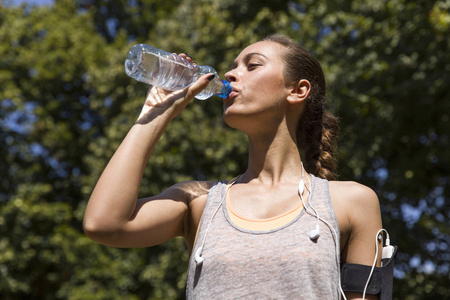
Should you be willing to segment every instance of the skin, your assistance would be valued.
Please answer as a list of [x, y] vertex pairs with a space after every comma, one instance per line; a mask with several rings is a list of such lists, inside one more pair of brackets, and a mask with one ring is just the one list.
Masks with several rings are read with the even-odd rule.
[[[224, 118], [228, 125], [247, 133], [249, 144], [248, 169], [230, 189], [228, 195], [235, 211], [246, 217], [256, 219], [274, 217], [290, 210], [298, 204], [297, 186], [302, 174], [302, 164], [296, 142], [296, 128], [310, 91], [310, 84], [306, 79], [289, 85], [284, 80], [282, 67], [284, 63], [280, 56], [284, 48], [276, 43], [267, 41], [255, 43], [244, 49], [236, 59], [230, 71], [224, 75], [232, 85], [233, 91], [224, 101]], [[156, 196], [141, 199], [137, 198], [145, 166], [156, 144], [172, 119], [181, 112], [197, 93], [206, 87], [209, 82], [206, 74], [191, 86], [181, 91], [169, 92], [156, 88], [150, 89], [140, 116], [115, 153], [102, 174], [90, 198], [84, 217], [84, 228], [87, 235], [93, 240], [102, 244], [115, 247], [147, 247], [160, 244], [176, 236], [183, 236], [191, 253], [211, 182], [201, 182], [195, 181], [178, 183]], [[355, 182], [329, 181], [329, 187], [332, 204], [338, 221], [341, 237], [341, 258], [343, 262], [372, 265], [375, 254], [375, 237], [378, 230], [382, 228], [378, 197], [371, 189]], [[347, 299], [362, 299], [362, 295], [358, 293], [347, 293]], [[378, 299], [367, 294], [365, 299]], [[309, 196], [307, 190], [303, 196]]]

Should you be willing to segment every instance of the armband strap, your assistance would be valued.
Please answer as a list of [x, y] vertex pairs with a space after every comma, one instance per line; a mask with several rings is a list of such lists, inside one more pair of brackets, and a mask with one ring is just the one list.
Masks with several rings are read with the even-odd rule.
[[[371, 278], [368, 285], [366, 293], [380, 296], [380, 300], [392, 300], [393, 282], [394, 260], [397, 250], [397, 246], [394, 246], [394, 251], [391, 257], [389, 258], [382, 259], [382, 267], [375, 267]], [[365, 265], [347, 263], [343, 265], [341, 272], [341, 284], [344, 292], [354, 292], [363, 293], [367, 281], [372, 267]]]

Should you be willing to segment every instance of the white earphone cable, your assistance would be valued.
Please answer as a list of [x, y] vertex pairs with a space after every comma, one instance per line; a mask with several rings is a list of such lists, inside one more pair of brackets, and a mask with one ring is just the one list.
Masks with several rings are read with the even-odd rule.
[[[321, 221], [328, 226], [331, 231], [335, 245], [336, 261], [338, 273], [338, 282], [339, 290], [344, 300], [348, 300], [347, 299], [341, 285], [340, 263], [338, 254], [339, 252], [339, 246], [337, 242], [338, 240], [336, 231], [333, 226], [331, 226], [328, 222], [321, 218], [319, 216], [317, 212], [312, 205], [312, 197], [310, 198], [309, 205], [314, 212], [314, 215], [307, 206], [302, 195], [300, 185], [302, 184], [299, 184], [299, 188], [298, 192], [300, 196], [303, 206], [306, 212], [312, 216], [317, 218], [318, 222]], [[310, 190], [310, 195], [312, 192], [312, 183], [307, 175], [308, 180], [310, 187], [309, 192]], [[303, 175], [303, 163], [302, 165], [302, 178], [300, 182], [300, 183], [305, 181], [302, 179], [306, 176]]]
[[238, 180], [240, 176], [239, 176], [229, 184], [226, 188], [225, 194], [216, 209], [209, 222], [205, 232], [201, 246], [196, 250], [195, 255], [194, 257], [197, 264], [201, 264], [204, 260], [202, 256], [201, 257], [206, 240], [207, 234], [209, 231], [209, 229], [213, 220], [226, 198], [226, 196], [231, 185], [232, 185]]
[[381, 229], [377, 232], [376, 237], [376, 251], [374, 261], [368, 278], [365, 285], [363, 292], [363, 296], [362, 300], [365, 300], [365, 297], [369, 283], [375, 269], [378, 256], [379, 247], [378, 244], [378, 237], [381, 232], [385, 232], [388, 238], [389, 234], [388, 233], [385, 229]]

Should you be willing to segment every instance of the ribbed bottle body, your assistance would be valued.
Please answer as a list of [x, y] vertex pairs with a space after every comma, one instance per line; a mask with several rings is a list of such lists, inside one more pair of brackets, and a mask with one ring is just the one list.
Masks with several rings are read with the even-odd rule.
[[165, 90], [174, 91], [185, 88], [195, 82], [198, 78], [204, 74], [213, 73], [217, 77], [210, 83], [206, 89], [196, 96], [197, 99], [204, 100], [216, 94], [222, 97], [226, 97], [231, 89], [229, 82], [220, 80], [216, 72], [212, 67], [206, 66], [199, 66], [188, 61], [178, 55], [154, 48], [148, 45], [143, 44], [139, 44], [132, 47], [128, 53], [125, 62], [125, 70], [127, 75], [139, 81], [165, 89]]

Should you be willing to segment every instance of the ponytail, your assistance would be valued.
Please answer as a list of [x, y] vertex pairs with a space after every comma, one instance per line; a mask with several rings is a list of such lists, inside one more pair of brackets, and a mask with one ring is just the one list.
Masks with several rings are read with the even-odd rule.
[[336, 180], [337, 178], [335, 152], [336, 154], [336, 141], [339, 129], [339, 123], [337, 118], [327, 111], [319, 112], [322, 116], [318, 118], [318, 121], [313, 121], [314, 117], [309, 114], [307, 108], [299, 123], [299, 127], [297, 131], [299, 147], [303, 149], [304, 153], [304, 165], [307, 172], [324, 179], [331, 180]]

